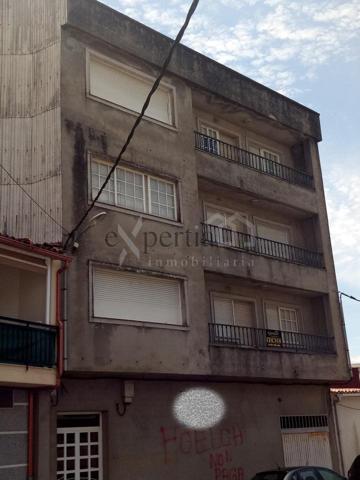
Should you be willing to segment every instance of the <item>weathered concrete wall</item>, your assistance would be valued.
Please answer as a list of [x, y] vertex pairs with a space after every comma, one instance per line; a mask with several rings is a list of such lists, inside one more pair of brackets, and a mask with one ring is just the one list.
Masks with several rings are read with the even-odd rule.
[[[275, 123], [279, 123], [320, 140], [321, 136], [319, 117], [317, 113], [212, 60], [182, 45], [177, 50], [169, 67], [169, 71], [204, 89], [211, 91], [221, 97], [225, 97], [238, 105], [259, 113], [271, 120], [275, 117]], [[110, 44], [158, 66], [162, 64], [171, 44], [171, 39], [93, 0], [68, 0], [68, 25], [78, 28]]]
[[[243, 378], [292, 378], [327, 381], [336, 377], [345, 379], [346, 373], [341, 336], [338, 331], [338, 356], [305, 356], [283, 353], [238, 350], [235, 356], [227, 348], [208, 351], [208, 301], [204, 276], [204, 270], [305, 290], [328, 294], [328, 278], [325, 270], [303, 267], [214, 247], [201, 247], [194, 234], [202, 219], [202, 205], [199, 195], [198, 183], [199, 155], [194, 153], [192, 121], [193, 115], [191, 90], [185, 82], [177, 77], [169, 75], [166, 80], [176, 88], [178, 130], [171, 130], [147, 120], [143, 121], [123, 161], [125, 165], [170, 178], [179, 183], [181, 223], [166, 222], [144, 217], [140, 234], [134, 241], [141, 250], [138, 259], [129, 250], [124, 266], [136, 269], [146, 269], [179, 276], [185, 280], [187, 323], [183, 328], [171, 328], [141, 325], [107, 324], [91, 321], [89, 261], [116, 266], [125, 243], [118, 237], [113, 247], [106, 243], [106, 234], [116, 231], [119, 223], [126, 232], [131, 232], [138, 218], [136, 212], [126, 213], [100, 206], [94, 209], [93, 214], [105, 209], [107, 214], [103, 221], [83, 235], [68, 274], [67, 370], [75, 372], [119, 372], [156, 374], [209, 375]], [[62, 49], [62, 140], [64, 223], [68, 230], [74, 225], [88, 204], [88, 153], [96, 153], [112, 162], [116, 157], [134, 121], [134, 116], [86, 97], [86, 47], [137, 68], [150, 75], [155, 75], [157, 69], [116, 49], [110, 49], [100, 41], [82, 33], [64, 29]], [[312, 216], [320, 207], [314, 203], [314, 193], [259, 174], [251, 180], [257, 194], [271, 201], [275, 199], [285, 207], [291, 200], [301, 211], [300, 216]], [[204, 155], [204, 163], [213, 176], [217, 174], [214, 167], [219, 161], [219, 174], [234, 175], [222, 160]], [[146, 233], [159, 240], [161, 232], [169, 232], [173, 240], [167, 249], [158, 242], [145, 250]], [[174, 236], [187, 230], [194, 232], [189, 246], [184, 235], [176, 248]], [[243, 178], [245, 169], [235, 164], [237, 177]], [[329, 316], [335, 322], [339, 321], [337, 316]], [[318, 368], [313, 368], [315, 357]], [[266, 186], [271, 184], [271, 190], [266, 190]]]
[[[170, 478], [176, 480], [189, 479], [220, 480], [228, 478], [249, 480], [257, 471], [280, 468], [284, 463], [280, 425], [280, 415], [311, 415], [328, 414], [328, 388], [316, 386], [289, 386], [236, 383], [210, 383], [135, 381], [135, 395], [124, 416], [120, 417], [116, 412], [116, 404], [121, 403], [121, 380], [64, 380], [64, 386], [57, 407], [50, 407], [47, 392], [40, 395], [39, 412], [42, 421], [39, 434], [42, 438], [42, 448], [38, 454], [40, 458], [38, 480], [46, 480], [55, 476], [56, 460], [56, 414], [64, 412], [101, 412], [103, 419], [104, 451], [104, 477], [108, 480], [130, 480], [139, 479], [156, 480]], [[181, 425], [174, 415], [173, 406], [178, 394], [198, 386], [214, 391], [222, 398], [226, 408], [224, 418], [216, 425], [203, 431]], [[335, 452], [333, 458], [335, 469], [337, 465]], [[332, 438], [332, 425], [330, 420], [330, 434]]]

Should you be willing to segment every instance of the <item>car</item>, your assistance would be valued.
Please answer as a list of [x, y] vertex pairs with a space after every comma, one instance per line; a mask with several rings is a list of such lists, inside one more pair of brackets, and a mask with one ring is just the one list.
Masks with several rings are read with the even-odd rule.
[[307, 466], [305, 467], [291, 467], [283, 468], [276, 470], [270, 470], [257, 473], [251, 480], [346, 480], [345, 477], [328, 468], [323, 467], [311, 466]]

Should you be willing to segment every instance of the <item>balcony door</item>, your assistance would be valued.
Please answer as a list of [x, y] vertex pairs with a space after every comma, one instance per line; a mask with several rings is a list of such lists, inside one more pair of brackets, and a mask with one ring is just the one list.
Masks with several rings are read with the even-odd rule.
[[218, 154], [220, 153], [219, 145], [220, 135], [220, 131], [212, 127], [202, 124], [200, 128], [202, 134], [207, 137], [202, 137], [202, 143], [201, 148], [209, 153]]
[[255, 305], [254, 301], [225, 296], [218, 294], [213, 294], [213, 321], [216, 325], [215, 330], [216, 339], [222, 343], [234, 343], [245, 346], [252, 346], [254, 343], [253, 334], [253, 330], [255, 322]]
[[282, 343], [284, 347], [298, 347], [300, 342], [299, 329], [299, 312], [297, 308], [294, 308], [285, 306], [281, 306], [271, 303], [266, 303], [265, 308], [267, 325], [268, 329], [281, 331]]
[[242, 233], [246, 232], [246, 228], [247, 216], [244, 214], [230, 210], [222, 209], [221, 207], [205, 204], [205, 216], [207, 224], [215, 227], [213, 228], [209, 228], [210, 239], [212, 242], [228, 246], [232, 246], [236, 248], [242, 248], [245, 240], [240, 234], [239, 236], [237, 232]]

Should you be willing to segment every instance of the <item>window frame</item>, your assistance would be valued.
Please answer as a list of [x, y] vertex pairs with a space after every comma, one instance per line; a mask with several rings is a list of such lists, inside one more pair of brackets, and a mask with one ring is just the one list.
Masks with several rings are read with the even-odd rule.
[[[120, 164], [122, 165], [117, 166], [114, 172], [114, 195], [115, 203], [107, 203], [98, 199], [95, 205], [100, 205], [105, 208], [113, 209], [138, 216], [144, 216], [161, 221], [170, 223], [176, 225], [181, 225], [180, 198], [180, 186], [179, 181], [171, 179], [166, 179], [162, 177], [144, 170], [135, 169], [130, 166]], [[143, 211], [134, 209], [121, 205], [117, 204], [117, 180], [116, 175], [117, 169], [121, 169], [131, 173], [141, 175], [143, 178], [143, 204], [145, 208]], [[173, 186], [174, 192], [174, 206], [175, 218], [165, 217], [152, 213], [151, 209], [150, 186], [150, 178]], [[108, 167], [113, 165], [112, 161], [106, 160], [95, 154], [88, 152], [88, 205], [94, 200], [93, 194], [92, 167], [93, 163], [102, 164]]]
[[[97, 96], [91, 93], [90, 65], [92, 57], [103, 63], [107, 64], [111, 67], [122, 71], [149, 84], [149, 92], [156, 78], [156, 77], [144, 72], [138, 66], [129, 65], [100, 53], [87, 47], [86, 52], [86, 97], [98, 102], [134, 116], [138, 116], [140, 112], [135, 111], [106, 99]], [[165, 80], [161, 80], [159, 88], [163, 88], [169, 91], [170, 96], [169, 101], [171, 112], [172, 123], [167, 123], [144, 114], [144, 120], [151, 122], [169, 129], [173, 131], [178, 131], [178, 118], [176, 92], [176, 87], [167, 81]]]
[[218, 140], [223, 141], [221, 137], [222, 133], [229, 137], [233, 138], [235, 142], [234, 147], [241, 147], [241, 143], [242, 135], [238, 132], [229, 128], [216, 124], [212, 121], [209, 121], [202, 116], [198, 116], [196, 121], [197, 129], [201, 134], [201, 127], [210, 128], [217, 131], [219, 135]]
[[[299, 328], [298, 309], [297, 309], [293, 307], [279, 305], [278, 308], [279, 322], [280, 330], [282, 331], [294, 333], [300, 333]], [[291, 320], [283, 320], [281, 317], [281, 312], [285, 312], [285, 311], [289, 312], [293, 312], [295, 315], [295, 322]], [[287, 322], [294, 323], [296, 324], [296, 330], [289, 330], [281, 328], [282, 326], [282, 321]]]
[[[89, 322], [94, 323], [120, 325], [139, 327], [154, 328], [188, 331], [190, 328], [189, 320], [187, 282], [188, 281], [187, 277], [171, 274], [162, 273], [157, 271], [146, 269], [138, 269], [130, 267], [120, 266], [103, 262], [99, 262], [90, 260], [89, 263], [88, 277], [89, 293]], [[101, 268], [120, 272], [137, 274], [142, 275], [175, 280], [179, 281], [179, 295], [180, 315], [182, 320], [182, 324], [159, 323], [134, 320], [109, 318], [95, 317], [94, 312], [94, 269]]]
[[[249, 297], [233, 294], [227, 294], [226, 292], [214, 291], [210, 291], [210, 297], [211, 317], [212, 323], [217, 324], [215, 317], [215, 298], [221, 298], [232, 301], [233, 322], [235, 321], [234, 312], [234, 301], [253, 304], [254, 310], [254, 327], [244, 327], [247, 328], [258, 328], [257, 302], [255, 297]], [[240, 325], [235, 325], [235, 323], [232, 323], [231, 326], [242, 326]]]
[[272, 330], [268, 325], [267, 308], [267, 304], [276, 308], [278, 324], [279, 328], [275, 330], [284, 331], [279, 327], [281, 327], [280, 318], [280, 309], [296, 310], [297, 324], [298, 329], [297, 332], [292, 332], [301, 334], [305, 333], [303, 327], [303, 311], [300, 305], [291, 303], [284, 302], [273, 298], [262, 298], [262, 307], [264, 322], [264, 328]]
[[[97, 428], [99, 433], [98, 444], [99, 448], [98, 452], [99, 466], [98, 468], [99, 472], [99, 480], [103, 480], [104, 476], [104, 442], [103, 421], [103, 417], [102, 412], [97, 412], [82, 411], [78, 412], [58, 412], [56, 418], [61, 415], [71, 416], [92, 415], [99, 415], [99, 427], [58, 427], [56, 424], [56, 437], [60, 432], [60, 434], [71, 433], [81, 433], [80, 431], [84, 428]], [[56, 464], [56, 476], [58, 475], [57, 462]], [[56, 448], [58, 448], [58, 442], [56, 438]], [[58, 461], [58, 457], [56, 454], [56, 462]], [[66, 457], [65, 455], [63, 461], [65, 462]], [[64, 456], [65, 454], [65, 446], [64, 449]], [[66, 430], [70, 430], [67, 433]], [[76, 445], [74, 442], [74, 447]], [[76, 447], [75, 452], [76, 454]], [[80, 456], [79, 459], [80, 462]], [[76, 469], [75, 472], [76, 475]]]

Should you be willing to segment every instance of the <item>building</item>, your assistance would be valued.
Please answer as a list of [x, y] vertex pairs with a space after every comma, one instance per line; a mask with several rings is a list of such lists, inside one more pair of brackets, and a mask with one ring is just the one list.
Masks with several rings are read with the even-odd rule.
[[62, 320], [59, 315], [60, 309], [60, 276], [70, 259], [53, 248], [35, 245], [28, 241], [20, 241], [0, 234], [0, 479], [32, 478], [33, 460], [35, 447], [35, 403], [40, 391], [50, 392], [60, 385], [60, 377], [62, 373]]
[[342, 384], [333, 385], [331, 389], [331, 393], [335, 415], [342, 473], [347, 476], [349, 470], [353, 461], [360, 451], [360, 380], [359, 365], [352, 365], [352, 377], [350, 381]]
[[[347, 347], [338, 298], [317, 144], [321, 139], [319, 114], [186, 47], [180, 46], [125, 156], [91, 214], [102, 214], [101, 222], [85, 223], [78, 232], [71, 265], [64, 274], [64, 376], [56, 393], [39, 391], [35, 400], [36, 421], [34, 463], [37, 480], [93, 480], [182, 478], [247, 479], [260, 470], [293, 464], [315, 463], [340, 468], [328, 384], [349, 380]], [[16, 181], [2, 171], [0, 214], [1, 231], [5, 234], [43, 244], [62, 243], [98, 191], [113, 164], [172, 43], [167, 37], [93, 0], [1, 0], [4, 29], [1, 62], [4, 85], [1, 100], [1, 163]], [[25, 196], [16, 182], [28, 190], [34, 201]], [[33, 201], [46, 208], [50, 218]]]

